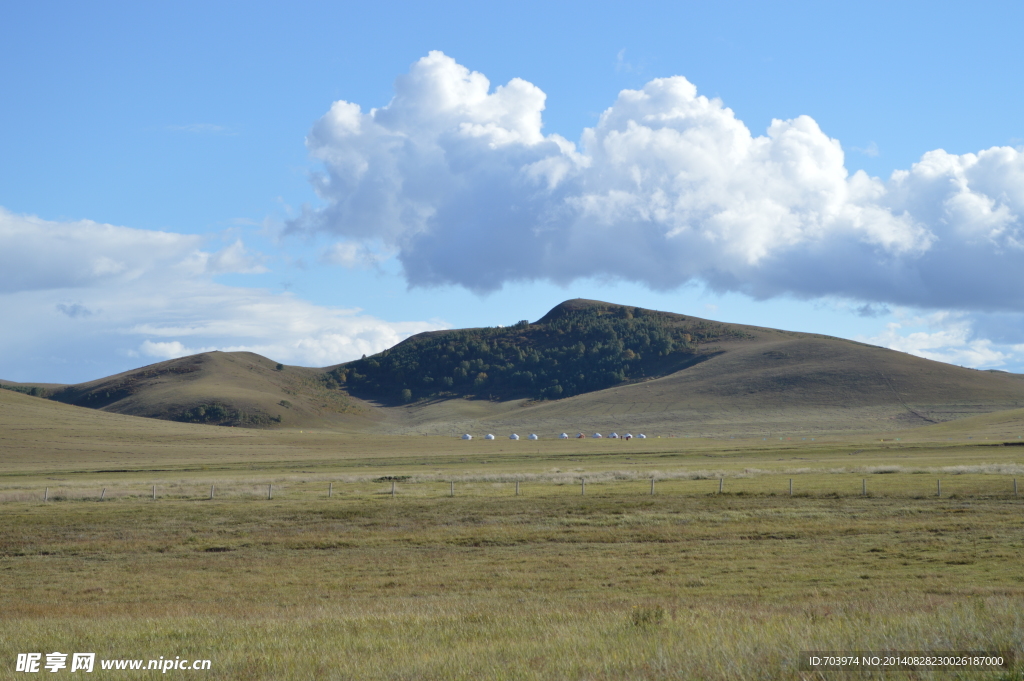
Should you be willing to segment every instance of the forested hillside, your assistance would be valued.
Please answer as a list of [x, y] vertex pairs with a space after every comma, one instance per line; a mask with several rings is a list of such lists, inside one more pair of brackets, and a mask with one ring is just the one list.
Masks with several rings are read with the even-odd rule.
[[391, 403], [430, 398], [469, 396], [485, 399], [535, 398], [554, 399], [610, 387], [627, 381], [667, 374], [706, 358], [700, 347], [716, 340], [744, 337], [744, 333], [721, 324], [638, 308], [585, 301], [570, 301], [559, 306], [535, 324], [523, 321], [509, 327], [483, 328], [421, 334], [379, 354], [336, 367], [324, 377], [330, 387], [343, 387], [355, 395]]

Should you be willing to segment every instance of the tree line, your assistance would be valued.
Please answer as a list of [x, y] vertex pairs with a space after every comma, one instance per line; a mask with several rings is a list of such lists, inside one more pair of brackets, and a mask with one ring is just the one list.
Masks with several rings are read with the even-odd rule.
[[327, 373], [323, 379], [328, 388], [344, 388], [355, 395], [391, 403], [449, 397], [557, 399], [606, 388], [628, 381], [669, 373], [697, 359], [702, 344], [746, 334], [723, 325], [635, 308], [617, 307], [610, 309], [587, 309], [567, 311], [545, 323], [520, 322], [512, 326], [420, 334], [382, 353], [344, 364]]
[[283, 422], [282, 415], [270, 416], [257, 410], [248, 412], [215, 402], [207, 404], [201, 404], [180, 412], [175, 416], [175, 420], [191, 423], [218, 425], [260, 426]]
[[44, 388], [36, 386], [18, 386], [14, 385], [0, 384], [0, 389], [3, 389], [28, 395], [40, 397], [47, 397], [48, 391]]

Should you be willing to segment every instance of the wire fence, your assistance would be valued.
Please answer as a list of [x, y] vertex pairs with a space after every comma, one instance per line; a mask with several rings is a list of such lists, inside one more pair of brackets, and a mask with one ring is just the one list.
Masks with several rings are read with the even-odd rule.
[[0, 503], [27, 502], [71, 502], [283, 500], [388, 499], [418, 499], [468, 497], [478, 498], [575, 496], [608, 498], [646, 496], [707, 496], [712, 495], [806, 497], [882, 497], [967, 499], [972, 498], [1021, 498], [1018, 477], [994, 472], [954, 472], [943, 477], [879, 467], [869, 473], [754, 474], [750, 472], [715, 475], [704, 472], [651, 475], [595, 473], [590, 475], [554, 474], [547, 476], [536, 474], [418, 478], [402, 475], [380, 476], [372, 479], [304, 480], [277, 482], [186, 482], [141, 484], [115, 483], [101, 487], [81, 485], [0, 488]]

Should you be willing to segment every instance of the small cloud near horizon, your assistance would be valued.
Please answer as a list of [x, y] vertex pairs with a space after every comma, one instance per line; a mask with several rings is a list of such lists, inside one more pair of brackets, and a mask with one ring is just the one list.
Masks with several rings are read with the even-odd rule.
[[872, 158], [878, 157], [880, 153], [878, 146], [873, 140], [867, 147], [855, 147], [857, 146], [850, 147], [851, 150]]
[[56, 305], [56, 309], [60, 312], [71, 318], [86, 317], [92, 316], [96, 313], [83, 305], [78, 303], [70, 304], [60, 303]]
[[855, 309], [856, 314], [861, 317], [872, 318], [878, 318], [890, 314], [890, 309], [887, 305], [871, 304], [865, 303]]

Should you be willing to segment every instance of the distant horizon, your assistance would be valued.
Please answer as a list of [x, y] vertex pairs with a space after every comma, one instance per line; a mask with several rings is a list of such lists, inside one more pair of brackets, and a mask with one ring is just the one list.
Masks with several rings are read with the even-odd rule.
[[[14, 381], [0, 375], [0, 384], [7, 384], [30, 387], [63, 386], [78, 385], [103, 380], [122, 373], [129, 373], [176, 360], [211, 353], [251, 354], [280, 364], [276, 358], [245, 349], [238, 350], [202, 349], [198, 352], [136, 365], [113, 374], [98, 376], [75, 382]], [[771, 327], [739, 322], [726, 322], [716, 319], [667, 310], [659, 310], [609, 301], [583, 298], [568, 298], [548, 308], [546, 312], [535, 320], [527, 320], [531, 325], [540, 323], [543, 318], [562, 305], [576, 301], [582, 301], [629, 308], [638, 308], [650, 311], [667, 313], [719, 323], [760, 328], [775, 331], [816, 335], [839, 340], [852, 340], [830, 334]], [[478, 329], [497, 329], [511, 327], [516, 323], [482, 326], [470, 326], [457, 328], [428, 330], [412, 334], [392, 345], [381, 349], [373, 353], [366, 353], [363, 358], [378, 355], [419, 334], [453, 332]], [[358, 356], [344, 361], [325, 365], [292, 364], [280, 363], [288, 367], [316, 370], [328, 370], [358, 360]], [[1005, 369], [979, 368], [938, 360], [931, 360], [956, 367], [984, 371], [1014, 374], [1024, 374]], [[912, 356], [918, 356], [903, 351], [871, 343], [854, 340], [867, 346], [898, 352]]]

